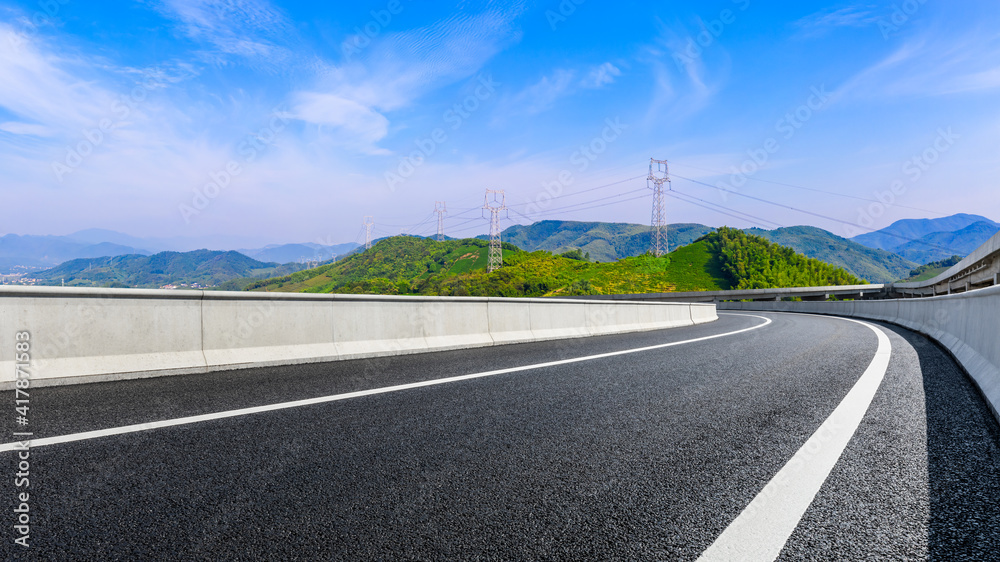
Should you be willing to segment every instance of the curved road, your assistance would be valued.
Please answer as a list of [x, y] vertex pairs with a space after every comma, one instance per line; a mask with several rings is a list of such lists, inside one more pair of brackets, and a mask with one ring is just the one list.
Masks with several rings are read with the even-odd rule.
[[[40, 389], [31, 392], [31, 548], [13, 545], [15, 451], [0, 451], [10, 474], [3, 479], [4, 559], [47, 559], [634, 560], [750, 559], [755, 545], [775, 540], [778, 560], [987, 559], [1000, 549], [1000, 431], [982, 400], [952, 359], [929, 340], [897, 327], [801, 314], [724, 314], [713, 324], [663, 331], [402, 357]], [[13, 407], [14, 393], [3, 392], [0, 401]]]

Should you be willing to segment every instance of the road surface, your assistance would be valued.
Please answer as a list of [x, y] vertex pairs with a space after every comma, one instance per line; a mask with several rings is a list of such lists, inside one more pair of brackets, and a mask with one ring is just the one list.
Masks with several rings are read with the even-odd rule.
[[[779, 560], [986, 559], [1000, 551], [1000, 431], [978, 393], [949, 356], [929, 340], [898, 327], [808, 315], [743, 313], [721, 314], [718, 323], [672, 330], [401, 357], [38, 389], [31, 394], [30, 548], [15, 545], [17, 450], [0, 452], [9, 475], [3, 479], [6, 559], [635, 560], [751, 559], [755, 547], [771, 542]], [[0, 393], [13, 418], [14, 394]], [[841, 406], [857, 412], [856, 422], [840, 416]]]

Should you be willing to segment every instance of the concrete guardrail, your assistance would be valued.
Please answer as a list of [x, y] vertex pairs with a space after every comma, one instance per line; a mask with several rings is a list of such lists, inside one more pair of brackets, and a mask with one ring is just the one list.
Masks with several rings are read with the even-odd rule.
[[716, 321], [716, 306], [707, 304], [593, 302], [574, 300], [387, 296], [30, 287], [0, 287], [0, 389], [11, 389], [16, 379], [16, 333], [30, 333], [30, 385], [43, 386], [254, 367], [340, 360], [662, 329]]
[[873, 301], [809, 302], [735, 302], [718, 304], [719, 310], [737, 310], [798, 312], [844, 316], [875, 320], [896, 324], [929, 336], [950, 351], [969, 374], [986, 399], [996, 418], [1000, 422], [1000, 285], [954, 295], [920, 299], [908, 299]]

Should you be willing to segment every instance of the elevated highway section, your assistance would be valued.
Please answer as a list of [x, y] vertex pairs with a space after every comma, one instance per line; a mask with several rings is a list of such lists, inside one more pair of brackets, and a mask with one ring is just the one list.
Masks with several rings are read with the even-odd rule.
[[[31, 551], [13, 551], [9, 540], [1, 547], [4, 557], [20, 559], [151, 559], [512, 560], [753, 560], [988, 559], [1000, 544], [1000, 449], [996, 424], [960, 369], [943, 350], [908, 330], [823, 316], [738, 312], [720, 314], [718, 322], [668, 329], [437, 352], [54, 387], [38, 390], [31, 453]], [[11, 479], [3, 479], [3, 512], [17, 508]], [[20, 450], [4, 445], [0, 457], [10, 467]]]

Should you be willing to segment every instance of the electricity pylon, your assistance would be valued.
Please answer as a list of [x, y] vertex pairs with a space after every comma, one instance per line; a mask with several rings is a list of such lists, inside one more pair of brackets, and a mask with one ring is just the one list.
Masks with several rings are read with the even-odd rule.
[[443, 222], [444, 216], [447, 212], [445, 202], [435, 202], [435, 212], [438, 216], [437, 223], [437, 241], [444, 241]]
[[667, 227], [664, 208], [664, 194], [663, 189], [664, 183], [669, 184], [668, 164], [666, 160], [657, 160], [651, 158], [647, 183], [648, 187], [653, 190], [654, 194], [651, 225], [653, 229], [652, 233], [651, 250], [655, 257], [660, 257], [669, 252], [669, 244], [667, 234]]
[[500, 223], [500, 211], [508, 211], [505, 202], [505, 191], [501, 190], [491, 190], [487, 189], [485, 195], [484, 210], [489, 210], [491, 214], [490, 237], [490, 244], [487, 271], [490, 273], [502, 267], [503, 260], [502, 255]]
[[365, 244], [366, 250], [370, 249], [372, 245], [372, 230], [374, 225], [374, 221], [373, 216], [365, 216], [363, 220], [363, 225], [365, 229], [366, 235], [366, 240]]

